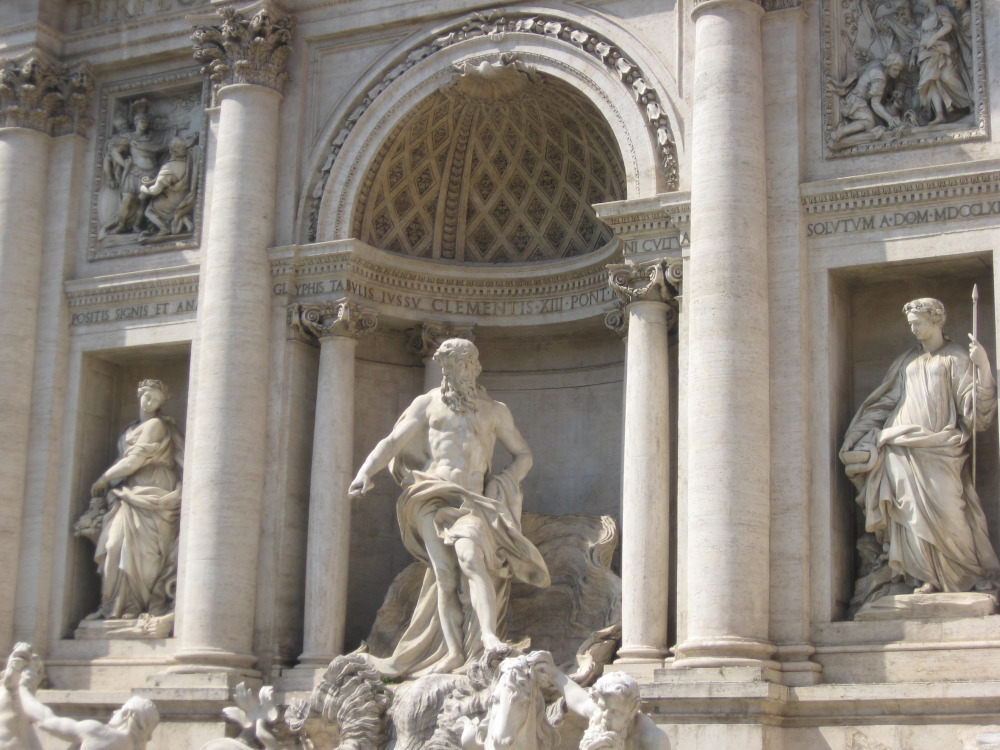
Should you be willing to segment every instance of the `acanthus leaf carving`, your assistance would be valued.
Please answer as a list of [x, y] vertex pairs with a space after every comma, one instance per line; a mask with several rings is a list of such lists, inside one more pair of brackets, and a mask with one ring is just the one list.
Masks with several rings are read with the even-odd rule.
[[291, 36], [296, 24], [295, 16], [277, 14], [265, 7], [247, 20], [234, 7], [225, 7], [218, 10], [221, 23], [215, 26], [197, 26], [191, 36], [195, 59], [203, 65], [202, 71], [218, 86], [243, 83], [263, 86], [280, 92], [290, 76], [284, 69], [291, 52]]
[[30, 55], [20, 63], [12, 59], [0, 59], [0, 126], [25, 128], [56, 136], [73, 133], [84, 135], [93, 121], [87, 116], [94, 88], [94, 81], [85, 64], [72, 71], [61, 65], [48, 63], [39, 56]]

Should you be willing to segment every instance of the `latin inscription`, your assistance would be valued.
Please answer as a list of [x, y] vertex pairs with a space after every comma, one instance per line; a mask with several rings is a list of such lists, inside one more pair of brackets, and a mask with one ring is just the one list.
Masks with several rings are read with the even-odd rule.
[[639, 239], [623, 240], [623, 250], [626, 255], [644, 252], [662, 252], [672, 250], [678, 250], [690, 243], [687, 231], [682, 231], [677, 235], [673, 235], [654, 237], [650, 237]]
[[824, 221], [807, 224], [806, 231], [808, 237], [844, 234], [882, 229], [952, 221], [958, 219], [969, 219], [1000, 214], [1000, 200], [978, 202], [940, 207], [881, 213], [860, 217]]
[[367, 300], [399, 308], [450, 315], [512, 317], [564, 312], [603, 304], [616, 298], [610, 288], [605, 288], [544, 299], [514, 300], [470, 300], [415, 296], [374, 289], [366, 285], [339, 279], [290, 284], [286, 282], [275, 283], [272, 288], [273, 295], [283, 295], [291, 293], [296, 297], [321, 295], [342, 292], [349, 294], [359, 301]]
[[103, 323], [152, 318], [193, 312], [197, 311], [197, 299], [178, 301], [140, 304], [111, 308], [106, 308], [75, 313], [71, 317], [71, 326], [83, 326]]
[[123, 22], [169, 11], [185, 9], [208, 4], [211, 0], [73, 0], [69, 17], [75, 19], [74, 30], [78, 31], [84, 29], [111, 23]]

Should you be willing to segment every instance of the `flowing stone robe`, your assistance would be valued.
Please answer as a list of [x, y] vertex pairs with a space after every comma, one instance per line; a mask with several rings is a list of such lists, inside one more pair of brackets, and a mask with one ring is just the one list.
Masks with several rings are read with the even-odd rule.
[[[971, 91], [966, 88], [966, 83], [961, 71], [962, 61], [959, 45], [961, 31], [950, 11], [944, 5], [937, 5], [922, 21], [918, 62], [920, 73], [918, 91], [922, 105], [928, 105], [931, 101], [931, 91], [935, 90], [940, 94], [944, 108], [966, 108], [972, 106]], [[938, 32], [946, 28], [948, 32], [940, 38], [934, 39]]]
[[148, 613], [157, 617], [172, 611], [177, 569], [177, 547], [181, 498], [180, 471], [183, 459], [183, 439], [173, 420], [166, 416], [151, 417], [163, 424], [164, 437], [156, 442], [140, 442], [146, 422], [133, 422], [122, 434], [118, 446], [120, 457], [140, 457], [141, 465], [116, 488], [111, 489], [107, 496], [109, 506], [96, 547], [95, 560], [102, 578], [101, 616], [111, 619]]
[[[550, 586], [549, 570], [536, 547], [522, 534], [520, 517], [523, 495], [519, 482], [507, 472], [487, 478], [496, 480], [497, 496], [489, 497], [421, 471], [431, 462], [426, 437], [417, 436], [390, 464], [390, 471], [403, 490], [397, 502], [397, 515], [404, 547], [427, 567], [411, 621], [390, 656], [381, 658], [377, 655], [367, 657], [376, 670], [385, 675], [414, 677], [433, 672], [437, 665], [446, 660], [447, 652], [437, 606], [437, 582], [418, 531], [418, 518], [426, 512], [434, 512], [437, 535], [450, 547], [459, 538], [470, 538], [482, 551], [488, 568], [493, 576], [497, 598], [498, 635], [503, 638], [511, 577], [542, 588]], [[483, 650], [480, 626], [470, 604], [467, 580], [459, 570], [459, 595], [463, 612], [462, 634], [466, 665], [476, 661]], [[489, 439], [487, 455], [492, 453], [493, 441]]]
[[[969, 471], [967, 445], [972, 433], [973, 401], [972, 365], [966, 348], [948, 340], [939, 350], [929, 354], [919, 345], [894, 361], [881, 385], [864, 402], [849, 426], [841, 455], [848, 451], [871, 449], [871, 458], [864, 464], [847, 464], [847, 472], [859, 490], [858, 503], [865, 509], [865, 530], [873, 532], [887, 551], [889, 565], [911, 585], [928, 581], [944, 592], [964, 592], [1000, 578], [1000, 564], [988, 538], [986, 520]], [[977, 428], [984, 429], [993, 421], [997, 404], [996, 388], [977, 388]]]

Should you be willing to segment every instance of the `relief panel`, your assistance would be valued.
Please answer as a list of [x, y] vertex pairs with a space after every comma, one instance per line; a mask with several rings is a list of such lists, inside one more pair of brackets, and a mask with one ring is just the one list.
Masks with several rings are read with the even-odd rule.
[[168, 77], [130, 82], [107, 87], [102, 91], [94, 181], [88, 259], [93, 260], [192, 248], [199, 245], [204, 185], [204, 145], [206, 141], [206, 120], [204, 116], [208, 86], [194, 70]]
[[827, 157], [986, 138], [988, 134], [984, 62], [985, 50], [981, 0], [824, 0], [824, 142]]

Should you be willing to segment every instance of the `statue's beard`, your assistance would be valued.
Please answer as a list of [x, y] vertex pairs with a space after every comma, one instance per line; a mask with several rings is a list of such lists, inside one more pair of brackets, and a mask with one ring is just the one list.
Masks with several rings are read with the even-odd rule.
[[606, 730], [599, 726], [588, 728], [583, 735], [579, 746], [580, 750], [623, 750], [626, 746], [626, 737], [622, 734]]
[[441, 391], [442, 399], [447, 406], [457, 413], [469, 411], [475, 411], [475, 402], [477, 394], [477, 388], [474, 380], [465, 381], [445, 375], [442, 382]]

